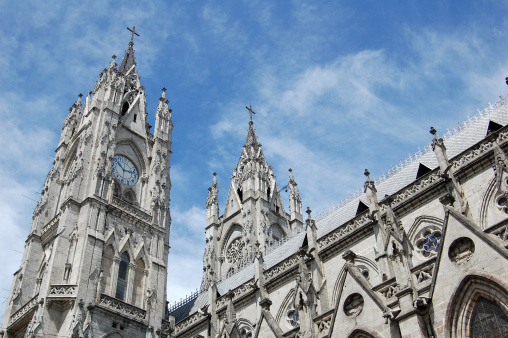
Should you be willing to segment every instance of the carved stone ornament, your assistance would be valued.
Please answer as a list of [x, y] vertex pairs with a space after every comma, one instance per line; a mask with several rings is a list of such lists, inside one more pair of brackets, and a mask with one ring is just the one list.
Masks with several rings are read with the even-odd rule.
[[357, 293], [355, 293], [347, 297], [344, 303], [344, 313], [349, 317], [355, 317], [359, 315], [363, 309], [364, 304], [364, 300], [362, 296]]
[[473, 255], [475, 251], [475, 246], [473, 241], [469, 238], [465, 237], [462, 237], [455, 240], [450, 246], [448, 254], [450, 261], [458, 265], [465, 263], [469, 261]]
[[236, 238], [236, 239], [232, 241], [227, 250], [226, 255], [227, 262], [232, 264], [237, 262], [242, 258], [243, 254], [243, 250], [244, 244], [241, 239], [242, 238]]

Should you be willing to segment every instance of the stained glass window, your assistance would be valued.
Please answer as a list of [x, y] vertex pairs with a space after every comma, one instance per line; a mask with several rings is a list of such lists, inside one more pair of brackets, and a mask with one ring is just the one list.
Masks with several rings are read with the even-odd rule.
[[119, 266], [117, 284], [116, 293], [115, 297], [121, 300], [125, 300], [125, 296], [127, 287], [127, 283], [129, 270], [129, 266], [130, 260], [129, 255], [125, 252], [124, 252], [121, 257], [120, 263]]
[[497, 304], [483, 297], [479, 297], [478, 301], [474, 308], [471, 325], [471, 337], [475, 338], [500, 337], [508, 337], [508, 316]]
[[438, 247], [442, 236], [440, 230], [436, 229], [427, 229], [420, 233], [419, 237], [416, 241], [416, 249], [424, 258], [428, 258], [437, 254]]
[[508, 199], [505, 197], [503, 197], [498, 200], [498, 204], [505, 213], [508, 213]]

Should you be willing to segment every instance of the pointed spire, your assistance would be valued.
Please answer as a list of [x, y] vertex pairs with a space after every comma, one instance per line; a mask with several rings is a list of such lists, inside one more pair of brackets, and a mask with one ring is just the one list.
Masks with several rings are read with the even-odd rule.
[[115, 55], [112, 56], [112, 61], [110, 62], [109, 69], [114, 69], [116, 70], [117, 65], [115, 60], [117, 56]]
[[92, 92], [90, 91], [89, 91], [85, 100], [85, 102], [83, 108], [83, 113], [87, 113], [90, 108], [91, 100], [91, 96]]
[[134, 25], [132, 29], [131, 30], [128, 26], [127, 29], [132, 32], [131, 39], [129, 43], [129, 47], [126, 51], [125, 55], [120, 66], [119, 71], [125, 74], [126, 73], [134, 66], [136, 65], [133, 46], [134, 44], [133, 40], [134, 36], [135, 35], [139, 36], [139, 34], [135, 31], [135, 27]]
[[209, 224], [218, 222], [219, 212], [218, 198], [218, 194], [219, 190], [216, 177], [217, 174], [214, 171], [213, 175], [213, 179], [212, 184], [207, 191], [209, 191], [206, 203], [207, 213], [207, 220], [212, 223]]
[[257, 137], [255, 133], [255, 129], [253, 127], [254, 122], [253, 122], [252, 118], [252, 114], [256, 113], [253, 111], [251, 106], [246, 106], [246, 109], [249, 110], [250, 116], [249, 126], [248, 133], [246, 140], [246, 144], [245, 146], [250, 153], [251, 146], [255, 153], [259, 148], [261, 146], [257, 141]]
[[370, 214], [372, 216], [373, 216], [375, 212], [379, 210], [379, 207], [377, 197], [377, 190], [375, 186], [375, 182], [370, 179], [370, 172], [366, 168], [364, 174], [366, 176], [366, 180], [364, 184], [364, 193], [365, 193], [367, 197]]
[[437, 137], [437, 132], [435, 128], [431, 127], [429, 132], [433, 135], [432, 148], [436, 155], [441, 170], [444, 174], [447, 171], [449, 164], [446, 152], [446, 148], [443, 139]]

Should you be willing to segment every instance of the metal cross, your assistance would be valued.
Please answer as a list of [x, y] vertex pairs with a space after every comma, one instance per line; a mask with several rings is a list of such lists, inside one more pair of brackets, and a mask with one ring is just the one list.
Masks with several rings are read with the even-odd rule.
[[132, 29], [128, 27], [126, 28], [133, 33], [131, 35], [131, 41], [129, 42], [133, 43], [134, 34], [135, 35], [139, 36], [140, 35], [136, 32], [135, 31], [135, 27], [134, 25]]
[[256, 114], [255, 113], [252, 109], [251, 105], [247, 106], [249, 107], [246, 106], [246, 109], [248, 109], [250, 114], [250, 121], [252, 121], [252, 114]]

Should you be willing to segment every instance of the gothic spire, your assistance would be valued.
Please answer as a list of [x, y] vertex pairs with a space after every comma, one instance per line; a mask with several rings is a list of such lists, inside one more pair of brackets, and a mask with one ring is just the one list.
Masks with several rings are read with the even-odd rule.
[[246, 107], [246, 109], [249, 110], [250, 116], [248, 135], [247, 135], [245, 148], [246, 148], [249, 153], [251, 149], [252, 148], [256, 153], [257, 151], [261, 145], [257, 142], [257, 137], [255, 133], [255, 129], [253, 127], [254, 122], [253, 122], [252, 118], [252, 114], [256, 113], [253, 111], [251, 106]]
[[135, 31], [135, 27], [134, 25], [132, 29], [128, 27], [126, 28], [132, 33], [131, 36], [131, 40], [130, 40], [128, 49], [127, 49], [121, 65], [119, 71], [124, 74], [128, 72], [132, 67], [136, 65], [133, 46], [134, 44], [133, 40], [135, 35], [139, 36], [139, 34]]

